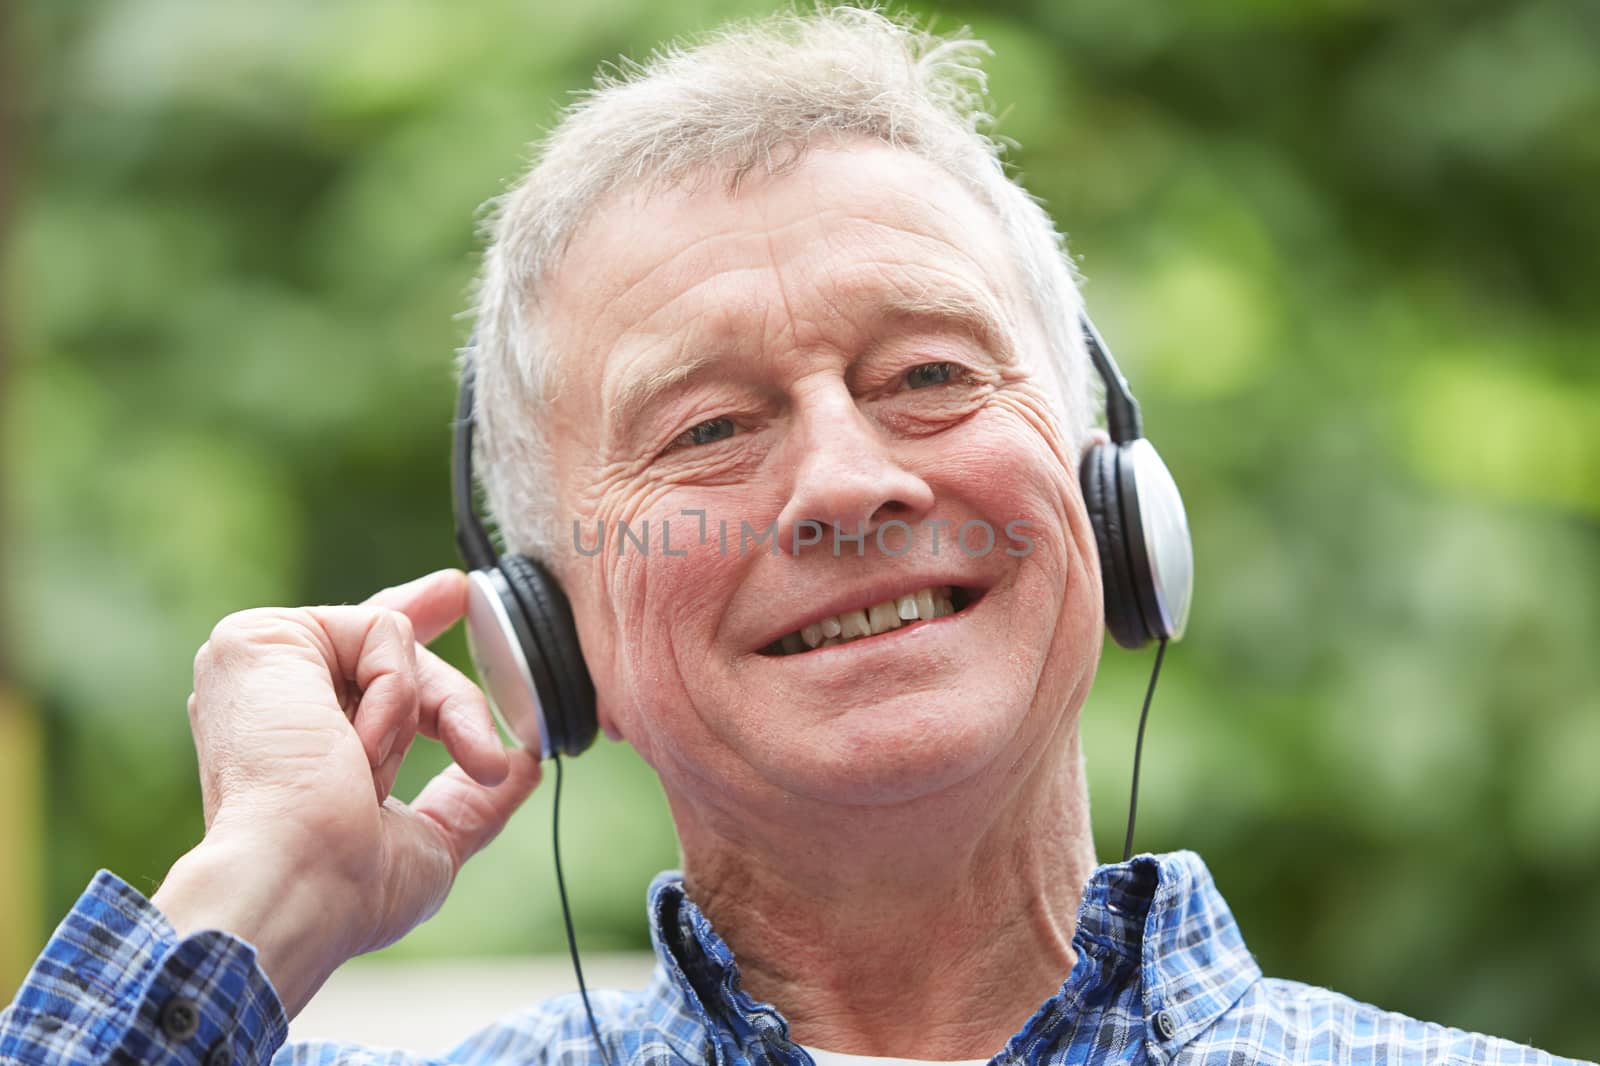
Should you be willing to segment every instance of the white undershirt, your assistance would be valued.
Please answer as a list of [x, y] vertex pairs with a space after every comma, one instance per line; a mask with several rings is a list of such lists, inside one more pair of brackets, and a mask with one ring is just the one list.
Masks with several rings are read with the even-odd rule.
[[800, 1045], [813, 1059], [818, 1066], [985, 1066], [990, 1060], [986, 1058], [961, 1060], [923, 1060], [906, 1058], [865, 1056], [824, 1050], [805, 1045]]

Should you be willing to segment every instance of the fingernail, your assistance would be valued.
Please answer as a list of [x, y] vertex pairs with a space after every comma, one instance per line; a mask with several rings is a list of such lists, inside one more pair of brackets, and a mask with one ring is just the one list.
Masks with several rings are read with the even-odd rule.
[[377, 765], [381, 767], [389, 755], [398, 737], [400, 730], [397, 725], [388, 733], [380, 743], [376, 761]]

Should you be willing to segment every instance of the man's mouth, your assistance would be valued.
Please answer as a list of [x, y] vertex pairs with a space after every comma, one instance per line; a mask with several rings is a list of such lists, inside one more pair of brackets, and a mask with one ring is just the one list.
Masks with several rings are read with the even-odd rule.
[[928, 587], [907, 595], [818, 620], [784, 636], [761, 649], [761, 655], [784, 656], [804, 653], [818, 648], [853, 642], [920, 622], [928, 621], [957, 613], [976, 601], [977, 595], [961, 587], [940, 585]]

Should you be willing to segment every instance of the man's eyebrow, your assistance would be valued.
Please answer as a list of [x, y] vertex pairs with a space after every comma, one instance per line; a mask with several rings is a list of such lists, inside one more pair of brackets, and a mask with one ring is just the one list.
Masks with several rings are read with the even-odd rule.
[[664, 393], [700, 374], [719, 360], [714, 353], [703, 352], [671, 365], [626, 375], [618, 387], [613, 401], [609, 404], [607, 421], [610, 425], [623, 427], [623, 432], [633, 425], [639, 415], [654, 401]]
[[916, 295], [901, 294], [877, 299], [875, 313], [882, 319], [910, 325], [966, 334], [990, 351], [1001, 363], [1009, 365], [1017, 361], [1016, 344], [1008, 322], [995, 303], [978, 295], [962, 291], [947, 290]]

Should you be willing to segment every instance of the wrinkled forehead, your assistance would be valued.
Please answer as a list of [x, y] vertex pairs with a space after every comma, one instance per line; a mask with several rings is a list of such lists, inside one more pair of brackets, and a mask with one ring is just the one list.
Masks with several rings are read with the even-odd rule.
[[615, 189], [599, 200], [577, 230], [541, 300], [554, 352], [561, 352], [555, 380], [593, 393], [614, 367], [593, 374], [629, 341], [658, 339], [685, 329], [731, 335], [792, 327], [796, 319], [848, 328], [851, 316], [872, 314], [877, 303], [984, 311], [1014, 337], [1024, 308], [1020, 281], [996, 214], [958, 179], [912, 153], [873, 142], [814, 149], [777, 174], [748, 174], [734, 184], [727, 173], [701, 171], [670, 180], [641, 181]]

